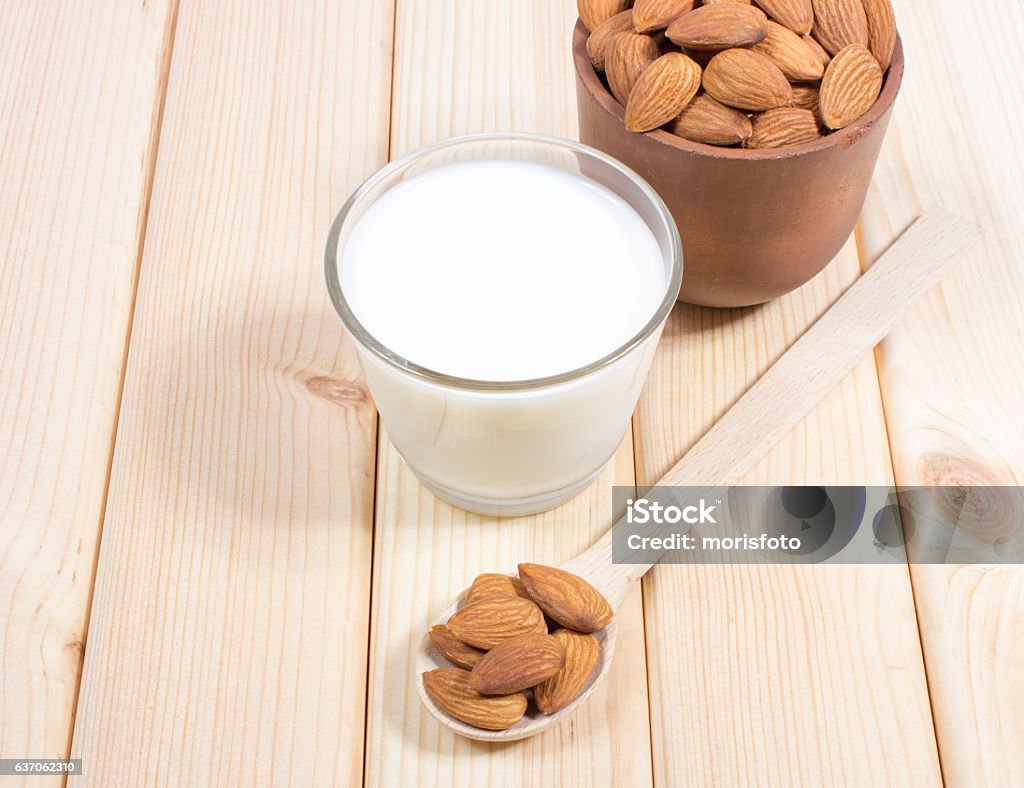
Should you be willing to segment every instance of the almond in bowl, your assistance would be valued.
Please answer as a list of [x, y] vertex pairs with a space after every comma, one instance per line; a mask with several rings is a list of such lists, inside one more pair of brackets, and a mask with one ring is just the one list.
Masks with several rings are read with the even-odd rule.
[[685, 271], [679, 300], [710, 306], [749, 306], [780, 296], [807, 282], [831, 261], [850, 237], [861, 209], [902, 80], [904, 57], [890, 0], [645, 0], [607, 14], [595, 13], [591, 0], [579, 0], [582, 18], [594, 22], [592, 29], [580, 21], [573, 37], [581, 141], [614, 156], [647, 180], [668, 205], [682, 237]]
[[[639, 0], [632, 9], [621, 10], [617, 4], [578, 0], [579, 12], [588, 30], [587, 51], [595, 70], [604, 73], [607, 87], [624, 107], [625, 128], [638, 133], [660, 128], [702, 144], [755, 148], [799, 144], [848, 126], [864, 115], [878, 99], [898, 39], [891, 0], [757, 0], [753, 3], [688, 0]], [[707, 98], [745, 114], [754, 127], [771, 128], [771, 133], [733, 135], [720, 133], [720, 116], [691, 111], [685, 122], [680, 122], [692, 104], [707, 110]], [[794, 107], [794, 90], [819, 89], [825, 100], [797, 107], [813, 113], [776, 113], [759, 125], [759, 114]], [[815, 118], [817, 134], [809, 135], [808, 118]]]

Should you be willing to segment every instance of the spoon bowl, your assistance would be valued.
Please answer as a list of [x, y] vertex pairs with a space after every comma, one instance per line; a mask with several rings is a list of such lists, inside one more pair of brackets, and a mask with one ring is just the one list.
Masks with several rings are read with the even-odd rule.
[[[466, 724], [443, 711], [428, 694], [423, 684], [423, 674], [438, 667], [454, 667], [434, 646], [428, 634], [424, 634], [416, 654], [416, 689], [428, 711], [446, 728], [468, 738], [486, 742], [510, 742], [536, 735], [547, 730], [575, 711], [606, 678], [615, 650], [615, 637], [618, 630], [617, 619], [612, 618], [611, 623], [593, 633], [600, 647], [597, 665], [582, 692], [564, 708], [552, 714], [543, 714], [534, 703], [530, 703], [522, 717], [514, 726], [503, 731], [486, 731]], [[611, 541], [610, 532], [585, 553], [562, 565], [562, 569], [584, 578], [600, 592], [616, 612], [631, 587], [650, 565], [621, 567], [611, 565]], [[445, 609], [430, 625], [446, 623], [458, 609], [466, 603], [467, 588], [454, 603]], [[597, 581], [593, 571], [603, 560], [607, 560], [604, 583]], [[526, 697], [532, 700], [532, 692], [526, 689]]]

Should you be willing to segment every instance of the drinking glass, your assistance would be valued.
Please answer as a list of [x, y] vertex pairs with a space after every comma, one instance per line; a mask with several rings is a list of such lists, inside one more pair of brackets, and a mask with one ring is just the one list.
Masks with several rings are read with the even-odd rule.
[[[682, 277], [682, 253], [676, 224], [658, 194], [632, 170], [606, 154], [570, 140], [520, 133], [491, 133], [453, 138], [424, 147], [386, 165], [358, 188], [339, 211], [326, 241], [325, 268], [329, 296], [355, 346], [364, 378], [390, 440], [413, 473], [437, 496], [460, 508], [487, 515], [508, 516], [540, 512], [566, 502], [592, 483], [615, 452], [631, 418], [667, 317], [675, 304]], [[341, 281], [347, 240], [361, 217], [376, 200], [403, 181], [451, 163], [483, 160], [508, 160], [543, 164], [588, 178], [617, 194], [643, 218], [660, 247], [666, 282], [664, 296], [642, 329], [625, 343], [585, 366], [545, 377], [512, 381], [477, 380], [451, 376], [422, 366], [388, 348], [366, 330], [349, 307]]]

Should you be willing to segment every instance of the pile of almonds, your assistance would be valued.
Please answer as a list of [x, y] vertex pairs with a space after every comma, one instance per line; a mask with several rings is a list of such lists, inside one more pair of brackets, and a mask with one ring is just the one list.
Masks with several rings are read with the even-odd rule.
[[625, 126], [633, 133], [661, 128], [692, 141], [713, 145], [770, 148], [810, 141], [847, 126], [862, 116], [877, 101], [894, 49], [897, 33], [891, 0], [744, 0], [634, 0], [577, 0], [580, 17], [590, 33], [586, 47], [596, 70], [604, 73], [608, 89], [625, 108]]
[[451, 616], [446, 625], [435, 625], [428, 634], [436, 650], [456, 667], [436, 669], [423, 674], [424, 688], [437, 705], [450, 716], [474, 727], [489, 730], [506, 730], [521, 719], [530, 703], [524, 691], [531, 689], [534, 703], [542, 714], [552, 714], [568, 706], [585, 689], [599, 662], [600, 644], [592, 633], [609, 625], [614, 613], [605, 598], [585, 580], [564, 570], [535, 564], [519, 564], [519, 578], [498, 574], [478, 575], [467, 593], [466, 603]]

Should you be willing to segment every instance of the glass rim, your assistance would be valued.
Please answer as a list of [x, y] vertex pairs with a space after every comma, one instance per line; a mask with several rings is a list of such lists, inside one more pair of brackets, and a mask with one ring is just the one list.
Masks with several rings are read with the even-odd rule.
[[[357, 342], [387, 365], [421, 380], [449, 388], [479, 391], [516, 391], [542, 388], [573, 381], [606, 367], [628, 354], [658, 330], [675, 304], [681, 283], [683, 266], [681, 242], [676, 224], [660, 195], [637, 173], [613, 157], [581, 143], [549, 135], [518, 132], [486, 132], [452, 137], [417, 148], [386, 164], [369, 177], [350, 195], [334, 218], [327, 238], [324, 261], [328, 292], [334, 308], [345, 327]], [[586, 155], [619, 172], [634, 184], [651, 203], [661, 223], [667, 229], [671, 269], [662, 301], [646, 324], [627, 341], [609, 353], [583, 366], [549, 376], [516, 380], [493, 380], [466, 378], [437, 371], [408, 360], [382, 343], [365, 328], [352, 311], [342, 291], [337, 260], [340, 234], [349, 216], [371, 191], [397, 171], [420, 159], [444, 149], [494, 141], [508, 141], [542, 144]]]

